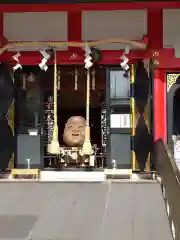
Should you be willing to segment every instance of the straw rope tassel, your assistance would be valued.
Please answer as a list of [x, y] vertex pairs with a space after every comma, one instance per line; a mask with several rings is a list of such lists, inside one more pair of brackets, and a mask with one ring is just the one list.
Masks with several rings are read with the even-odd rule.
[[[9, 49], [14, 49], [14, 48], [18, 49], [28, 47], [33, 47], [37, 49], [39, 46], [47, 48], [48, 45], [51, 48], [58, 48], [62, 46], [82, 47], [84, 47], [87, 43], [87, 42], [57, 42], [49, 41], [51, 42], [33, 41], [22, 41], [20, 42], [12, 42], [7, 44], [0, 48], [0, 55]], [[92, 47], [103, 44], [108, 43], [121, 43], [126, 45], [127, 44], [131, 46], [133, 46], [139, 49], [144, 49], [146, 48], [146, 44], [135, 41], [119, 38], [111, 38], [109, 39], [93, 41], [88, 42], [88, 46]]]
[[60, 147], [58, 139], [58, 132], [57, 115], [57, 66], [56, 51], [54, 54], [54, 118], [53, 133], [53, 137], [51, 142], [48, 146], [48, 152], [51, 154], [59, 154], [60, 152]]
[[93, 154], [92, 145], [91, 146], [90, 131], [89, 121], [90, 119], [90, 70], [88, 67], [87, 72], [87, 84], [86, 89], [87, 87], [86, 104], [86, 119], [85, 136], [85, 140], [83, 145], [82, 152], [85, 155], [89, 155]]

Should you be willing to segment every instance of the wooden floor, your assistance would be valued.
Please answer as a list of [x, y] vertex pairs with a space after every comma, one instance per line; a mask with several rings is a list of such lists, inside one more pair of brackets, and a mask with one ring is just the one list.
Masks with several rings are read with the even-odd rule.
[[161, 239], [166, 240], [172, 240], [171, 233], [160, 188], [157, 182], [144, 183], [111, 182], [95, 183], [19, 183], [15, 182], [7, 183], [0, 182], [0, 239], [7, 240], [87, 240], [115, 240], [119, 239], [126, 240], [157, 240]]

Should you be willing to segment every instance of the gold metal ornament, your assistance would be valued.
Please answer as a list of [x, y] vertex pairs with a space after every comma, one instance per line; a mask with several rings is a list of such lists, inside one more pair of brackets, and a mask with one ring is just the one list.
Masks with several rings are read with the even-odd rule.
[[175, 84], [177, 80], [180, 75], [180, 73], [171, 73], [166, 75], [168, 76], [166, 77], [167, 81], [167, 92], [169, 92], [173, 84]]
[[58, 139], [58, 132], [57, 115], [57, 65], [56, 52], [54, 52], [54, 118], [53, 133], [53, 137], [51, 142], [48, 146], [48, 152], [51, 154], [60, 154], [60, 145]]

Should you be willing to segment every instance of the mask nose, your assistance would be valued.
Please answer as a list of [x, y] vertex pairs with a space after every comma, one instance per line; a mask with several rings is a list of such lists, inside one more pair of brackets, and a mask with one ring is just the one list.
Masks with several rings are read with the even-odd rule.
[[79, 136], [79, 131], [75, 130], [73, 130], [72, 133], [73, 136]]

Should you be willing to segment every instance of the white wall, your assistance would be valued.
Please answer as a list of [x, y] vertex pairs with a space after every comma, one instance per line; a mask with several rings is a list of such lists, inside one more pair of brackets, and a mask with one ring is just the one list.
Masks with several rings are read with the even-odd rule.
[[[10, 41], [67, 41], [67, 13], [65, 12], [43, 12], [37, 13], [39, 12], [31, 13], [33, 12], [27, 13], [5, 13], [4, 16], [4, 36]], [[67, 49], [63, 47], [59, 49]]]
[[[96, 40], [103, 39], [120, 37], [125, 39], [136, 40], [142, 40], [143, 36], [147, 34], [147, 14], [145, 10], [121, 10], [119, 11], [84, 11], [82, 14], [82, 36], [83, 40]], [[101, 49], [112, 50], [121, 49], [123, 46], [119, 44], [105, 44], [97, 46]]]
[[175, 47], [175, 45], [180, 43], [180, 9], [167, 9], [163, 10], [163, 43], [165, 48], [170, 47], [170, 48]]

